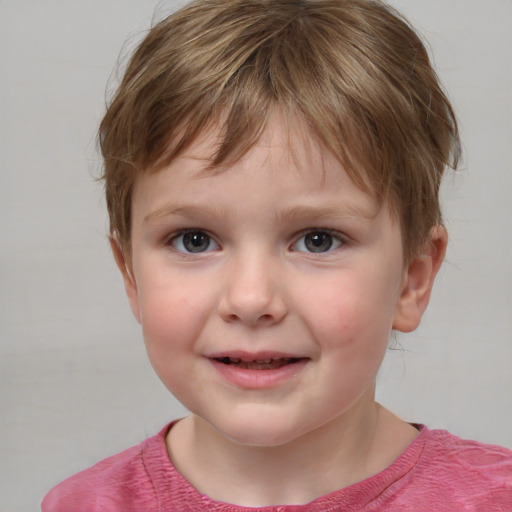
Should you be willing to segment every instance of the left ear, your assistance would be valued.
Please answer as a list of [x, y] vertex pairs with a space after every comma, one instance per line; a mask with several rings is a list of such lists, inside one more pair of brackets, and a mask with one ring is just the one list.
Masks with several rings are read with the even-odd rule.
[[422, 315], [428, 305], [435, 277], [444, 259], [448, 238], [446, 230], [442, 225], [432, 228], [430, 236], [417, 255], [404, 271], [400, 297], [398, 301], [397, 308], [393, 324], [393, 329], [404, 332], [411, 332], [417, 328], [421, 320]]

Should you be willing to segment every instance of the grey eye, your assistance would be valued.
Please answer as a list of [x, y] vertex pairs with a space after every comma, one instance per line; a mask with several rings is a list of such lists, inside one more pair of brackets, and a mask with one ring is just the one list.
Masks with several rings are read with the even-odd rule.
[[175, 237], [172, 241], [173, 248], [183, 253], [200, 253], [216, 249], [219, 246], [212, 240], [210, 236], [202, 231], [189, 231]]
[[327, 231], [317, 230], [308, 233], [302, 237], [294, 244], [293, 249], [297, 251], [313, 253], [323, 253], [337, 248], [341, 246], [343, 242], [338, 238]]

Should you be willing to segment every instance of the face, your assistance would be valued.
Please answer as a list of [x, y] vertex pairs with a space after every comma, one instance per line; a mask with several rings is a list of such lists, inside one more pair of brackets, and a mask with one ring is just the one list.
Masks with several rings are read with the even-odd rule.
[[298, 133], [296, 146], [290, 151], [289, 138], [277, 119], [245, 158], [217, 175], [204, 171], [213, 152], [215, 132], [209, 133], [164, 169], [140, 176], [134, 189], [131, 249], [125, 279], [132, 308], [142, 327], [149, 357], [162, 382], [188, 409], [227, 438], [248, 445], [280, 445], [341, 420], [373, 404], [375, 378], [385, 352], [392, 327], [398, 321], [408, 274], [403, 267], [400, 226], [375, 199], [355, 186], [339, 163]]

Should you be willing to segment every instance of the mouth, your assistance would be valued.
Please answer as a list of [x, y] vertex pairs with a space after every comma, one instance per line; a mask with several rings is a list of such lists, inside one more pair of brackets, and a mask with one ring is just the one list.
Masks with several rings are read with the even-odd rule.
[[249, 360], [233, 357], [217, 357], [213, 359], [225, 365], [238, 368], [250, 370], [270, 370], [277, 369], [305, 360], [305, 358], [286, 357], [274, 358], [270, 358]]
[[282, 353], [274, 351], [261, 351], [252, 353], [240, 350], [212, 353], [207, 355], [214, 368], [224, 380], [240, 389], [255, 390], [269, 389], [297, 380], [312, 359], [301, 354]]

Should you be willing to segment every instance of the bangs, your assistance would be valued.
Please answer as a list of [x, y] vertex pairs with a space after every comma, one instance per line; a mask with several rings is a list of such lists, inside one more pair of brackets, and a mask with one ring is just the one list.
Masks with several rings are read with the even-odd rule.
[[[239, 160], [257, 143], [276, 109], [282, 112], [292, 138], [298, 118], [305, 123], [307, 134], [336, 157], [357, 186], [387, 202], [405, 227], [407, 216], [417, 225], [404, 230], [404, 246], [416, 246], [431, 227], [440, 221], [437, 194], [445, 165], [456, 166], [459, 150], [457, 127], [453, 112], [433, 70], [422, 42], [405, 20], [389, 6], [369, 0], [211, 0], [194, 2], [156, 25], [133, 55], [123, 80], [100, 128], [100, 142], [105, 160], [108, 211], [119, 220], [118, 208], [123, 210], [123, 229], [129, 233], [131, 191], [136, 173], [165, 166], [191, 145], [202, 132], [213, 127], [220, 133], [217, 149], [211, 160], [210, 172], [218, 172]], [[125, 177], [110, 179], [116, 173]]]

